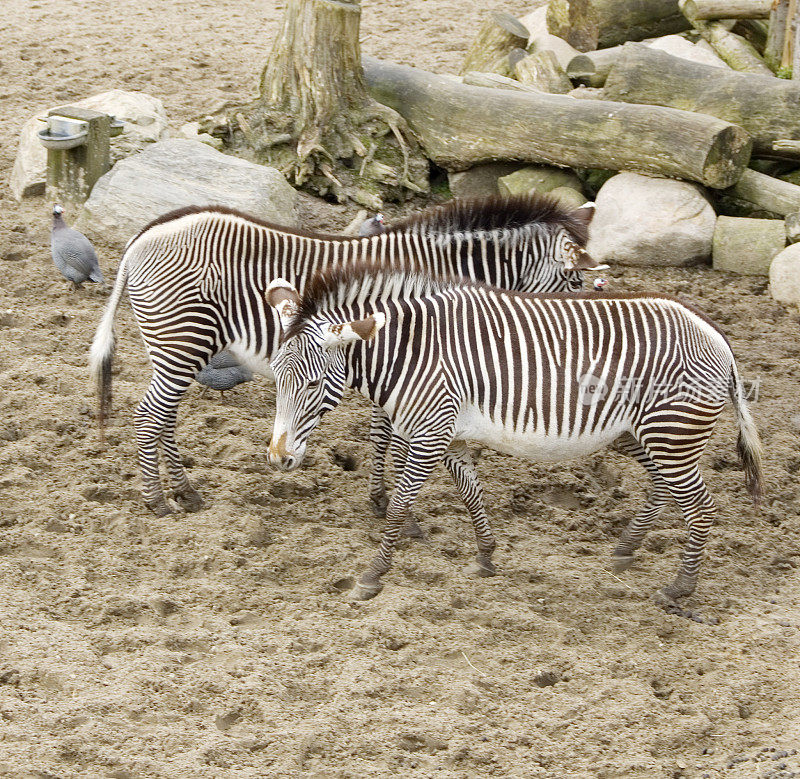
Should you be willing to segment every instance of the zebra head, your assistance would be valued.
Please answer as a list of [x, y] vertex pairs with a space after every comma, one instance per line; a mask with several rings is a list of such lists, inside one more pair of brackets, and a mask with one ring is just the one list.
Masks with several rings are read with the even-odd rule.
[[583, 288], [583, 272], [587, 270], [600, 270], [609, 267], [597, 263], [584, 248], [586, 232], [594, 214], [594, 204], [589, 203], [561, 217], [564, 221], [555, 221], [542, 230], [530, 233], [527, 262], [521, 274], [523, 282], [518, 289], [527, 292], [577, 292]]
[[277, 310], [281, 321], [282, 342], [271, 361], [276, 387], [276, 413], [269, 453], [270, 463], [281, 470], [290, 471], [300, 466], [305, 454], [308, 438], [326, 412], [336, 407], [341, 401], [346, 380], [345, 347], [355, 342], [370, 340], [385, 323], [385, 315], [378, 313], [354, 322], [334, 323], [318, 318], [306, 318], [298, 332], [290, 328], [299, 313], [300, 298], [296, 290], [285, 280], [276, 280], [269, 285], [266, 295], [267, 302]]

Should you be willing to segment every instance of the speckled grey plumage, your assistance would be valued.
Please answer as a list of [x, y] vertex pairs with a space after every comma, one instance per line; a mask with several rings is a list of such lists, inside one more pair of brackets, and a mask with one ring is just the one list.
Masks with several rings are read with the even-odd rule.
[[201, 384], [209, 388], [223, 392], [231, 389], [239, 384], [253, 380], [253, 372], [245, 366], [240, 364], [230, 352], [223, 350], [211, 358], [207, 366], [198, 373], [196, 380]]
[[54, 264], [61, 274], [77, 288], [85, 281], [100, 282], [104, 281], [95, 250], [88, 238], [80, 232], [67, 226], [63, 219], [61, 206], [55, 206], [53, 210], [53, 223], [51, 231], [51, 251]]
[[360, 225], [358, 233], [360, 237], [369, 237], [387, 232], [384, 224], [384, 220], [382, 214], [377, 214], [377, 215], [366, 220]]

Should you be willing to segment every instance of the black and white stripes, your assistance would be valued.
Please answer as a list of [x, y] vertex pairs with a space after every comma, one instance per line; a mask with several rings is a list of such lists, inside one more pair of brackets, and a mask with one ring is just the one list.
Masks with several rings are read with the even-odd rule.
[[289, 282], [274, 282], [269, 300], [281, 310], [286, 337], [273, 362], [279, 406], [270, 453], [274, 464], [288, 469], [299, 465], [308, 436], [322, 414], [338, 402], [346, 385], [354, 387], [383, 408], [407, 448], [405, 464], [387, 513], [387, 527], [378, 552], [353, 593], [368, 598], [380, 589], [380, 578], [388, 569], [401, 525], [423, 482], [440, 460], [450, 469], [474, 521], [478, 542], [477, 572], [491, 575], [494, 544], [480, 497], [480, 489], [461, 444], [451, 450], [452, 443], [474, 440], [501, 451], [535, 460], [564, 460], [590, 453], [620, 438], [623, 447], [649, 471], [657, 488], [642, 513], [631, 523], [613, 554], [619, 569], [628, 566], [648, 527], [669, 495], [680, 505], [689, 529], [689, 537], [679, 575], [664, 591], [672, 599], [692, 592], [715, 509], [698, 469], [698, 461], [727, 398], [733, 401], [740, 430], [739, 445], [749, 491], [757, 499], [761, 483], [760, 448], [757, 432], [747, 408], [730, 345], [716, 326], [693, 308], [667, 297], [534, 295], [515, 293], [465, 281], [439, 280], [382, 266], [364, 265], [315, 277], [302, 296], [292, 293]]
[[[590, 208], [568, 213], [544, 197], [457, 202], [401, 222], [380, 235], [367, 238], [343, 238], [282, 229], [222, 208], [191, 208], [169, 214], [153, 222], [130, 241], [124, 252], [111, 298], [99, 326], [90, 353], [90, 369], [99, 384], [102, 420], [108, 411], [111, 385], [110, 363], [114, 352], [113, 318], [125, 285], [153, 366], [153, 379], [136, 413], [137, 442], [146, 504], [159, 514], [170, 512], [159, 481], [157, 447], [162, 446], [175, 496], [194, 509], [203, 503], [186, 478], [174, 437], [178, 403], [195, 376], [212, 355], [225, 348], [254, 371], [269, 374], [269, 360], [278, 345], [278, 320], [263, 299], [269, 282], [282, 276], [302, 291], [314, 273], [367, 260], [434, 273], [465, 275], [521, 290], [579, 289], [582, 270], [595, 266], [582, 247], [591, 213]], [[389, 425], [379, 420], [373, 424], [379, 446], [375, 464], [382, 465]], [[372, 500], [379, 506], [384, 499], [382, 469], [377, 469], [372, 482]]]

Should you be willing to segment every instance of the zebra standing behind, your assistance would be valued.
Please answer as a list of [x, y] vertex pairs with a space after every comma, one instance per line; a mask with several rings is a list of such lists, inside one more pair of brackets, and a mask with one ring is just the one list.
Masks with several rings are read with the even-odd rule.
[[739, 428], [738, 449], [750, 493], [756, 501], [762, 489], [761, 450], [758, 434], [746, 403], [730, 345], [716, 325], [690, 306], [663, 296], [525, 295], [474, 283], [435, 279], [382, 266], [366, 265], [324, 273], [313, 280], [301, 297], [287, 281], [273, 281], [266, 298], [280, 313], [284, 339], [272, 362], [277, 391], [275, 424], [269, 451], [273, 465], [291, 471], [302, 462], [308, 437], [324, 413], [338, 404], [346, 385], [355, 388], [384, 410], [407, 445], [406, 463], [387, 511], [387, 522], [378, 553], [355, 586], [351, 597], [362, 600], [378, 594], [404, 520], [425, 480], [440, 461], [449, 469], [472, 518], [479, 551], [471, 572], [493, 576], [495, 540], [488, 523], [480, 487], [465, 442], [468, 438], [505, 453], [540, 461], [559, 461], [589, 454], [621, 438], [621, 447], [647, 469], [656, 487], [641, 513], [629, 524], [612, 555], [619, 571], [629, 566], [652, 521], [671, 496], [679, 504], [688, 527], [688, 540], [677, 578], [661, 591], [670, 601], [693, 592], [715, 507], [698, 469], [699, 459], [728, 397], [733, 403]]
[[[134, 415], [145, 504], [160, 516], [171, 513], [159, 479], [158, 445], [162, 447], [174, 496], [190, 510], [201, 509], [204, 501], [188, 481], [174, 437], [178, 403], [196, 375], [223, 348], [255, 372], [270, 375], [269, 360], [277, 347], [280, 330], [278, 317], [263, 299], [270, 281], [282, 276], [301, 291], [315, 272], [368, 260], [430, 272], [488, 280], [499, 286], [523, 290], [581, 289], [582, 271], [596, 266], [584, 249], [592, 208], [567, 211], [542, 195], [454, 202], [401, 221], [380, 235], [358, 238], [325, 235], [278, 227], [225, 208], [189, 208], [167, 214], [148, 225], [126, 245], [114, 287], [90, 349], [90, 371], [99, 388], [101, 427], [110, 407], [115, 313], [125, 286], [153, 367], [152, 380]], [[377, 449], [369, 492], [378, 509], [385, 504], [383, 462], [392, 430], [386, 419], [374, 415], [371, 436]]]

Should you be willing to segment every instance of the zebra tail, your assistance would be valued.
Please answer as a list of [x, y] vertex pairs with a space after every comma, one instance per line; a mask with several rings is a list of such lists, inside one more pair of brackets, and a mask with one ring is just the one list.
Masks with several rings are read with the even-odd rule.
[[112, 375], [111, 371], [115, 347], [114, 319], [118, 304], [127, 282], [128, 273], [127, 266], [127, 256], [123, 255], [113, 289], [97, 329], [90, 349], [89, 362], [90, 380], [94, 383], [99, 400], [98, 419], [101, 440], [104, 440], [104, 424], [111, 408], [112, 392]]
[[762, 446], [756, 425], [753, 419], [746, 401], [738, 372], [735, 363], [732, 363], [729, 390], [731, 399], [733, 403], [739, 430], [737, 442], [737, 452], [745, 474], [745, 483], [754, 503], [758, 505], [762, 497], [763, 487]]

